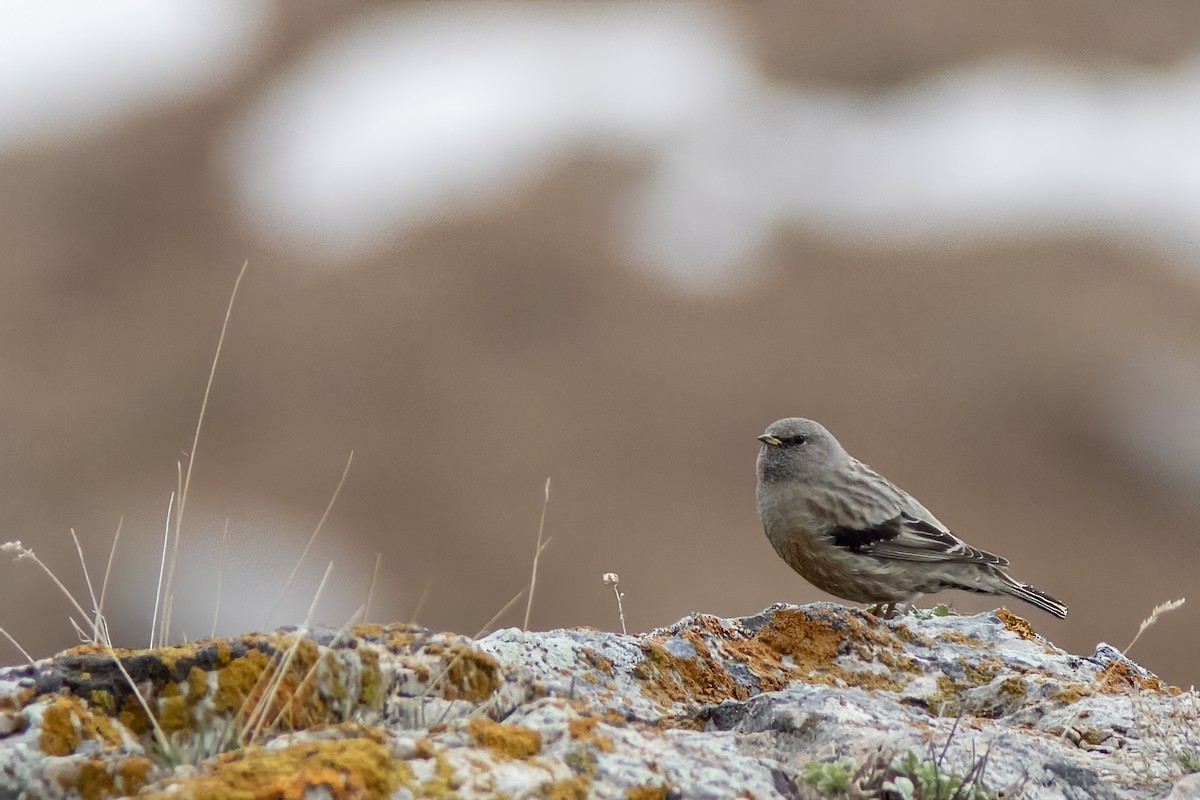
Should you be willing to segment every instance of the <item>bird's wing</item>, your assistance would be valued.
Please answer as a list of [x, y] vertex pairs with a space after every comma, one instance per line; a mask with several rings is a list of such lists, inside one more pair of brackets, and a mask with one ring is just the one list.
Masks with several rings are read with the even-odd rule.
[[825, 532], [836, 545], [857, 552], [904, 561], [979, 563], [1007, 566], [1008, 559], [972, 547], [954, 535], [910, 495], [857, 460], [852, 460], [850, 487], [870, 487], [869, 492], [852, 488], [853, 502], [826, 502], [838, 523]]
[[840, 526], [830, 529], [827, 533], [836, 545], [857, 552], [885, 558], [910, 561], [974, 563], [983, 563], [1005, 566], [1009, 563], [1006, 559], [970, 546], [940, 526], [906, 512], [902, 512], [896, 516], [868, 527], [856, 527]]

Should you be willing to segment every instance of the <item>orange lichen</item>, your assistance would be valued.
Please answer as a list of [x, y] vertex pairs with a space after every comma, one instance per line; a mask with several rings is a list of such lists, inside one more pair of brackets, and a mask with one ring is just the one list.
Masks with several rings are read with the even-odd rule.
[[98, 740], [114, 747], [121, 743], [120, 736], [107, 716], [94, 714], [81, 699], [73, 696], [59, 695], [48, 699], [42, 718], [38, 747], [47, 755], [62, 756], [74, 753], [81, 741]]
[[1074, 682], [1066, 684], [1059, 689], [1050, 694], [1050, 699], [1057, 702], [1068, 704], [1076, 702], [1084, 697], [1093, 696], [1094, 690], [1081, 683]]
[[1149, 690], [1157, 692], [1168, 692], [1168, 686], [1156, 676], [1143, 677], [1128, 661], [1114, 660], [1098, 673], [1096, 677], [1097, 688], [1102, 692], [1109, 694], [1122, 694], [1132, 690]]
[[[835, 685], [845, 684], [898, 691], [903, 685], [903, 674], [919, 672], [916, 662], [905, 654], [903, 640], [887, 627], [861, 622], [860, 615], [844, 616], [822, 610], [784, 609], [776, 612], [768, 623], [749, 637], [713, 617], [695, 617], [690, 627], [673, 637], [687, 641], [695, 656], [677, 656], [665, 647], [665, 638], [642, 640], [643, 659], [634, 669], [634, 676], [642, 681], [642, 692], [663, 704], [686, 702], [716, 703], [728, 699], [746, 699], [754, 688], [734, 679], [727, 665], [731, 661], [742, 662], [757, 679], [759, 690], [777, 690], [794, 678]], [[853, 655], [865, 662], [882, 664], [889, 670], [852, 670], [836, 662], [841, 655]], [[709, 650], [715, 644], [717, 654]]]
[[81, 740], [77, 711], [78, 702], [61, 696], [53, 698], [43, 713], [41, 729], [39, 736], [39, 748], [43, 753], [53, 756], [65, 756], [73, 753]]
[[386, 635], [386, 630], [383, 625], [376, 623], [362, 623], [353, 626], [350, 630], [351, 636], [362, 639], [380, 640]]
[[[787, 671], [799, 670], [807, 681], [830, 684], [844, 683], [875, 689], [899, 690], [903, 685], [899, 675], [918, 671], [915, 661], [905, 655], [903, 642], [891, 629], [872, 620], [865, 624], [861, 613], [839, 617], [823, 610], [783, 609], [776, 613], [770, 622], [757, 633], [755, 641], [769, 648], [768, 665], [783, 667], [783, 656], [790, 669], [780, 674], [776, 681], [785, 682], [792, 677]], [[873, 671], [853, 671], [834, 663], [841, 653], [852, 653], [865, 663], [876, 662], [890, 668], [890, 674]], [[769, 683], [763, 688], [778, 688]]]
[[1007, 608], [1001, 607], [996, 611], [996, 615], [1008, 630], [1027, 640], [1037, 640], [1037, 635], [1034, 631], [1031, 624], [1025, 619], [1015, 614]]
[[625, 715], [613, 708], [605, 708], [601, 714], [603, 721], [610, 725], [617, 727], [625, 727], [629, 721]]
[[576, 739], [588, 738], [593, 734], [594, 730], [600, 721], [598, 717], [582, 716], [580, 717], [573, 717], [568, 720], [568, 731], [571, 738]]
[[591, 648], [584, 647], [579, 650], [580, 660], [585, 664], [599, 671], [608, 677], [612, 677], [614, 673], [614, 665], [611, 659], [607, 658], [599, 652]]
[[982, 640], [975, 636], [964, 634], [958, 631], [946, 631], [937, 634], [936, 639], [939, 642], [944, 642], [967, 645], [977, 647], [983, 644]]
[[597, 734], [595, 730], [601, 721], [599, 717], [585, 716], [587, 717], [571, 717], [568, 721], [568, 730], [570, 737], [574, 740], [579, 740], [591, 743], [596, 749], [602, 752], [613, 752], [614, 746], [611, 737]]
[[418, 627], [400, 623], [383, 627], [381, 642], [391, 652], [397, 654], [410, 651], [413, 644], [422, 636], [422, 629]]
[[125, 698], [117, 715], [119, 722], [135, 735], [140, 736], [149, 732], [152, 726], [147, 715], [135, 696], [129, 693]]
[[18, 710], [22, 709], [32, 701], [37, 695], [37, 689], [33, 686], [18, 688], [15, 692], [0, 697], [0, 710]]

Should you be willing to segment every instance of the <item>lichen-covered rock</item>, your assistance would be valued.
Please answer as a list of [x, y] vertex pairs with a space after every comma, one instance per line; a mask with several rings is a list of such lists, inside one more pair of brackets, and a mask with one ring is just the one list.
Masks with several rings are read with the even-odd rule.
[[504, 629], [478, 641], [408, 626], [360, 626], [344, 633], [288, 630], [137, 652], [83, 646], [30, 666], [0, 670], [0, 800], [19, 797], [338, 798], [494, 797], [565, 798], [691, 797], [810, 798], [837, 784], [871, 797], [870, 781], [906, 780], [932, 761], [943, 775], [968, 776], [1011, 798], [1159, 798], [1188, 788], [1187, 768], [1200, 764], [1200, 729], [1195, 695], [1174, 689], [1106, 645], [1087, 658], [1069, 655], [1037, 636], [1026, 621], [1003, 609], [993, 614], [883, 620], [830, 603], [801, 607], [774, 606], [755, 616], [728, 620], [699, 614], [639, 637], [576, 629], [535, 633]]

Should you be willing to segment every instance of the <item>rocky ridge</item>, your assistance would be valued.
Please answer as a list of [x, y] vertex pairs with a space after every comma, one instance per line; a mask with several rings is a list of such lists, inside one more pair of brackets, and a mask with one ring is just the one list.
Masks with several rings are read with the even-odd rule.
[[107, 649], [88, 644], [31, 665], [0, 670], [0, 799], [147, 797], [236, 798], [330, 797], [695, 798], [816, 798], [844, 788], [850, 797], [921, 797], [921, 770], [968, 777], [969, 797], [1137, 799], [1198, 797], [1189, 771], [1200, 766], [1200, 723], [1195, 694], [1170, 687], [1105, 644], [1088, 657], [1070, 655], [1038, 636], [1025, 620], [1006, 610], [972, 616], [911, 616], [885, 621], [837, 604], [775, 605], [754, 616], [729, 619], [697, 614], [637, 637], [584, 629], [526, 632], [503, 629], [478, 640], [404, 625], [361, 625], [344, 632], [290, 629], [143, 651], [115, 650], [128, 678]]

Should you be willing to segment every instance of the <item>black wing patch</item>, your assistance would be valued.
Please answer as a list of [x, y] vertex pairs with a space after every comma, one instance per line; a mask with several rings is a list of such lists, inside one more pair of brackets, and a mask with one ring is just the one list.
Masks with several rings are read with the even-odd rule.
[[830, 530], [828, 534], [833, 540], [834, 544], [855, 553], [861, 553], [870, 552], [878, 543], [888, 541], [899, 536], [900, 530], [897, 517], [874, 526], [866, 528], [853, 528], [845, 526], [839, 526]]
[[827, 532], [834, 544], [855, 553], [867, 554], [879, 557], [910, 561], [981, 563], [1007, 566], [1007, 559], [971, 547], [949, 532], [919, 517], [904, 512], [897, 516], [867, 528], [836, 527]]

